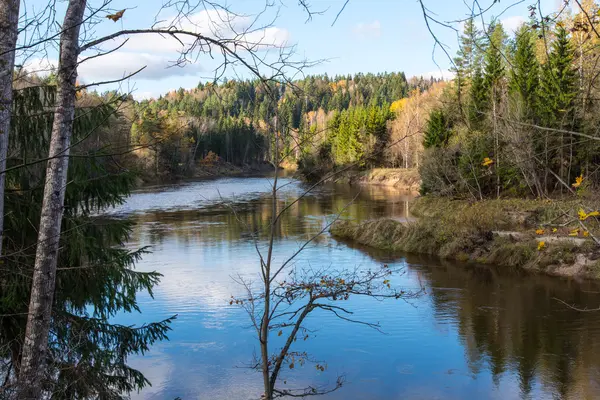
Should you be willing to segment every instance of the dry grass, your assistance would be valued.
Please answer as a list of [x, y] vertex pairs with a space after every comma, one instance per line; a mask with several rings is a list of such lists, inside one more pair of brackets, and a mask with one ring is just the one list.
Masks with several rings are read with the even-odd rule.
[[[550, 221], [571, 220], [582, 203], [574, 201], [553, 202], [520, 200], [495, 200], [473, 203], [432, 198], [420, 198], [411, 209], [418, 218], [416, 222], [406, 224], [386, 219], [364, 222], [359, 224], [341, 220], [330, 229], [333, 236], [355, 241], [361, 244], [382, 249], [436, 255], [443, 258], [491, 264], [512, 268], [523, 268], [561, 275], [575, 275], [595, 278], [600, 277], [600, 264], [590, 261], [600, 257], [600, 248], [589, 238], [581, 245], [561, 240], [547, 241], [544, 248], [538, 250], [538, 237], [535, 232], [535, 228]], [[499, 235], [494, 232], [503, 230], [521, 232], [514, 235]], [[597, 231], [597, 220], [588, 222]], [[562, 235], [560, 231], [554, 235]]]

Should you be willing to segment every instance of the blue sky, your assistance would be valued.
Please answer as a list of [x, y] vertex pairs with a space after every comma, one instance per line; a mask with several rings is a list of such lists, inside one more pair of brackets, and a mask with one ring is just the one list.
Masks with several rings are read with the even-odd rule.
[[[433, 56], [434, 41], [426, 26], [419, 3], [415, 0], [351, 0], [332, 27], [335, 17], [345, 0], [310, 0], [313, 10], [325, 12], [321, 15], [315, 15], [311, 21], [306, 22], [306, 14], [297, 4], [297, 0], [282, 0], [283, 6], [269, 8], [254, 26], [270, 25], [268, 29], [254, 33], [268, 44], [296, 46], [297, 57], [312, 60], [326, 60], [305, 73], [351, 74], [362, 72], [404, 71], [408, 76], [433, 74], [448, 77], [447, 68], [451, 65], [444, 53], [438, 49]], [[144, 71], [120, 86], [122, 90], [131, 90], [136, 98], [157, 96], [173, 89], [195, 87], [200, 80], [207, 80], [213, 76], [213, 69], [221, 62], [202, 54], [195, 63], [184, 68], [168, 66], [178, 57], [176, 41], [153, 36], [138, 36], [130, 40], [120, 51], [82, 64], [79, 71], [81, 80], [87, 83], [119, 78], [144, 66]], [[125, 0], [113, 0], [110, 6], [114, 11], [129, 7], [121, 20], [116, 23], [104, 18], [95, 26], [93, 35], [97, 37], [122, 29], [144, 28], [151, 24], [164, 0], [148, 0], [137, 2]], [[528, 15], [527, 7], [532, 1], [507, 0], [495, 5], [486, 15], [486, 21], [494, 15], [501, 19], [509, 31], [517, 27]], [[426, 7], [442, 21], [452, 21], [463, 18], [470, 13], [467, 0], [425, 0]], [[234, 25], [244, 27], [249, 25], [250, 17], [264, 8], [265, 0], [231, 0], [227, 3], [230, 10], [247, 16], [235, 20]], [[451, 55], [455, 53], [457, 45], [456, 31], [432, 24], [438, 38], [447, 45]], [[556, 9], [561, 0], [542, 0], [543, 11], [548, 14]], [[207, 17], [208, 13], [196, 13], [194, 20], [198, 26], [204, 26], [215, 20]], [[242, 67], [227, 71], [227, 76], [250, 76]], [[47, 58], [52, 65], [56, 63], [55, 50], [49, 49]], [[28, 9], [45, 5], [43, 1], [26, 2]], [[30, 61], [32, 67], [43, 64], [36, 53]], [[172, 9], [161, 14], [161, 19], [171, 19], [175, 13]], [[103, 49], [111, 49], [123, 40], [108, 43]], [[102, 2], [92, 0], [87, 2], [92, 8]], [[481, 6], [490, 5], [494, 0], [482, 0]], [[64, 11], [64, 3], [59, 6], [58, 18], [62, 18], [60, 6]], [[111, 89], [116, 85], [107, 85], [98, 90]], [[454, 27], [460, 28], [460, 24], [454, 23]]]

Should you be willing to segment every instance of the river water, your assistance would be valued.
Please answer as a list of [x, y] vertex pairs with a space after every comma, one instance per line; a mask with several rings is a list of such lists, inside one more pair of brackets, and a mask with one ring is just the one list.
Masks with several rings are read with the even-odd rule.
[[[600, 307], [600, 289], [596, 285], [476, 266], [451, 263], [429, 258], [371, 250], [336, 241], [326, 233], [309, 245], [296, 260], [296, 266], [311, 268], [375, 268], [384, 263], [404, 269], [404, 273], [391, 279], [394, 286], [409, 289], [425, 288], [425, 294], [411, 301], [352, 298], [344, 305], [354, 312], [354, 319], [380, 324], [382, 332], [323, 313], [310, 314], [307, 324], [314, 332], [308, 341], [297, 341], [293, 350], [306, 352], [328, 368], [323, 373], [310, 364], [284, 370], [281, 387], [331, 386], [339, 375], [344, 377], [346, 384], [323, 399], [600, 399], [600, 312], [577, 312], [556, 299], [584, 308]], [[144, 373], [153, 385], [131, 396], [135, 399], [257, 399], [261, 393], [261, 377], [248, 367], [259, 348], [246, 311], [229, 304], [231, 296], [244, 296], [244, 288], [236, 282], [239, 278], [259, 280], [259, 260], [250, 231], [266, 232], [270, 219], [269, 180], [264, 178], [231, 178], [149, 188], [133, 194], [124, 205], [110, 212], [116, 216], [135, 220], [136, 225], [128, 247], [151, 246], [151, 252], [136, 267], [144, 271], [156, 270], [164, 275], [152, 298], [145, 294], [139, 296], [142, 313], [118, 316], [118, 323], [140, 324], [178, 315], [168, 342], [159, 343], [143, 356], [131, 357], [130, 364]], [[278, 224], [274, 259], [283, 261], [342, 209], [346, 218], [361, 220], [379, 217], [407, 218], [411, 196], [390, 189], [370, 187], [361, 189], [342, 186], [322, 186], [291, 207]], [[278, 208], [282, 209], [306, 189], [300, 182], [285, 178], [280, 180]], [[265, 245], [263, 233], [259, 245]]]

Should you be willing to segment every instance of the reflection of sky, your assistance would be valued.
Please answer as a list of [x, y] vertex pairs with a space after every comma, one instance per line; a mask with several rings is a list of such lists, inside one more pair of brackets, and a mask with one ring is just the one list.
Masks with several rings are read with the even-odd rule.
[[[147, 355], [132, 357], [131, 364], [145, 373], [154, 385], [132, 398], [167, 399], [237, 399], [258, 398], [261, 392], [260, 376], [245, 367], [259, 349], [248, 317], [243, 310], [229, 305], [230, 296], [243, 296], [243, 288], [232, 280], [237, 276], [258, 280], [258, 258], [252, 242], [246, 237], [227, 236], [232, 226], [201, 214], [195, 215], [192, 221], [171, 221], [146, 210], [192, 208], [187, 202], [219, 201], [216, 187], [225, 199], [240, 202], [260, 198], [259, 192], [268, 190], [268, 182], [257, 179], [228, 179], [208, 183], [188, 184], [154, 193], [137, 193], [117, 212], [138, 215], [146, 221], [136, 227], [134, 247], [152, 244], [153, 252], [145, 256], [138, 266], [142, 271], [156, 270], [164, 275], [153, 300], [143, 293], [139, 298], [143, 314], [122, 315], [117, 322], [136, 324], [178, 315], [168, 342], [156, 344]], [[356, 313], [352, 318], [381, 323], [384, 334], [365, 327], [334, 319], [329, 315], [317, 312], [309, 316], [308, 327], [315, 330], [316, 337], [297, 343], [295, 350], [309, 352], [314, 358], [327, 364], [328, 370], [317, 373], [311, 364], [282, 372], [289, 386], [333, 383], [338, 375], [345, 375], [348, 385], [325, 399], [433, 399], [493, 398], [507, 399], [520, 397], [519, 375], [508, 365], [496, 380], [492, 378], [487, 358], [477, 373], [468, 364], [467, 338], [459, 332], [458, 319], [462, 300], [470, 294], [462, 285], [428, 289], [428, 294], [410, 303], [402, 301], [378, 301], [362, 298], [352, 299], [343, 305]], [[386, 261], [393, 266], [405, 266], [404, 258], [374, 258], [362, 251], [337, 242], [327, 237], [308, 247], [296, 260], [297, 265], [374, 268]], [[393, 284], [415, 289], [423, 276], [437, 268], [435, 261], [431, 267], [412, 266], [404, 276], [393, 278]], [[306, 233], [292, 230], [285, 238], [277, 242], [275, 258], [281, 261], [297, 249]], [[301, 215], [298, 223], [318, 229], [321, 215]], [[537, 398], [552, 398], [552, 392], [547, 392], [537, 378], [533, 390]], [[444, 304], [435, 305], [431, 296], [433, 290], [444, 296]], [[156, 226], [154, 222], [161, 222], [161, 240], [151, 239]], [[332, 196], [332, 189], [322, 189], [317, 196]], [[357, 208], [369, 208], [369, 201], [359, 201]], [[290, 184], [285, 189], [299, 191], [298, 184]], [[154, 214], [159, 221], [148, 220]], [[280, 338], [275, 337], [275, 350]], [[383, 196], [371, 193], [374, 198]]]

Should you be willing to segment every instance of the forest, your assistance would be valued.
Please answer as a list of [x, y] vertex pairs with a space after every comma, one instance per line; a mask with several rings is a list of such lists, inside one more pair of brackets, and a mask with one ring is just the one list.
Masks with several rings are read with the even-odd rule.
[[272, 116], [276, 115], [280, 126], [288, 131], [279, 137], [284, 153], [289, 154], [284, 163], [290, 167], [298, 163], [305, 169], [311, 169], [315, 161], [312, 153], [318, 154], [338, 164], [361, 161], [369, 157], [372, 152], [380, 153], [387, 143], [387, 121], [391, 119], [390, 104], [415, 92], [424, 92], [437, 82], [434, 78], [408, 78], [402, 73], [342, 75], [330, 78], [326, 75], [310, 76], [287, 85], [276, 83], [266, 86], [259, 80], [249, 81], [227, 80], [221, 83], [217, 82], [199, 83], [197, 88], [170, 92], [158, 98], [134, 103], [134, 122], [131, 128], [131, 139], [150, 150], [139, 161], [154, 161], [155, 178], [172, 178], [192, 173], [195, 165], [211, 153], [226, 162], [240, 166], [270, 161], [268, 134]]

